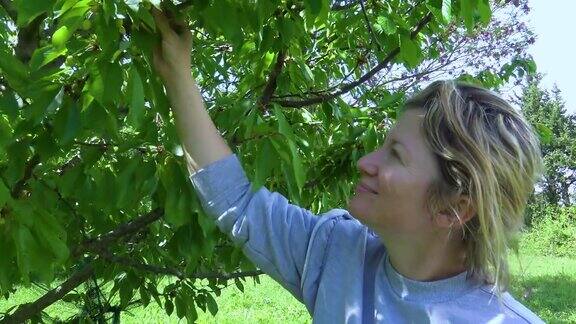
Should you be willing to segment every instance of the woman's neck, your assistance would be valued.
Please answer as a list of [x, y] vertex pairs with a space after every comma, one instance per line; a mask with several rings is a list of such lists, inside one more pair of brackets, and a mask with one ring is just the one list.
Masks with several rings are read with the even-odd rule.
[[383, 242], [387, 250], [391, 264], [397, 272], [410, 279], [418, 281], [434, 281], [452, 277], [466, 271], [465, 262], [465, 249], [463, 243], [453, 242], [450, 244], [437, 243], [438, 240], [430, 242], [412, 240], [409, 244], [395, 244], [392, 242]]

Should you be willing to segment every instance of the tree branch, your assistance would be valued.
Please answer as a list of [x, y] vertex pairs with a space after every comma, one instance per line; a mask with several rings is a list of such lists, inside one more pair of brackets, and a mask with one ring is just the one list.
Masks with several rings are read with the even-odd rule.
[[186, 278], [186, 275], [178, 269], [174, 268], [167, 267], [148, 264], [138, 262], [129, 258], [121, 257], [113, 255], [107, 250], [103, 250], [98, 253], [105, 259], [110, 262], [133, 268], [144, 271], [162, 275], [170, 275], [175, 276], [182, 280]]
[[277, 56], [277, 59], [274, 67], [269, 77], [268, 81], [264, 90], [262, 96], [259, 101], [259, 106], [261, 110], [266, 110], [268, 106], [273, 94], [277, 87], [277, 79], [281, 71], [285, 61], [286, 57], [286, 51], [280, 51]]
[[153, 222], [161, 218], [164, 214], [164, 209], [158, 208], [149, 213], [129, 221], [120, 225], [113, 230], [103, 235], [84, 241], [75, 248], [72, 253], [72, 257], [75, 258], [88, 251], [101, 251], [114, 241], [124, 236], [135, 233], [139, 231]]
[[17, 20], [17, 12], [15, 9], [11, 0], [0, 0], [0, 5], [6, 12], [13, 22], [16, 24]]
[[14, 313], [5, 317], [0, 323], [23, 323], [30, 318], [63, 297], [69, 292], [91, 277], [94, 271], [92, 266], [88, 264], [61, 284], [53, 289], [49, 291], [35, 301], [31, 303], [20, 305]]
[[382, 51], [382, 47], [380, 43], [376, 37], [375, 33], [374, 33], [369, 20], [368, 17], [365, 7], [364, 2], [364, 0], [359, 0], [359, 1], [363, 14], [366, 25], [367, 28], [373, 40], [376, 44], [378, 51]]
[[23, 178], [18, 181], [14, 186], [11, 192], [12, 198], [17, 199], [22, 195], [25, 186], [28, 181], [32, 176], [33, 169], [40, 163], [40, 156], [36, 153], [28, 162], [25, 167], [24, 175]]
[[[389, 53], [384, 59], [373, 68], [357, 80], [346, 84], [340, 87], [340, 90], [331, 93], [327, 93], [303, 100], [272, 100], [284, 107], [291, 107], [298, 108], [328, 101], [348, 92], [369, 79], [381, 70], [385, 68], [400, 52], [400, 48], [397, 47]], [[411, 33], [410, 38], [412, 39], [416, 37], [416, 36], [432, 18], [432, 14], [428, 13], [418, 24], [415, 29]]]
[[27, 64], [31, 58], [34, 52], [38, 47], [40, 39], [40, 27], [42, 23], [46, 17], [46, 14], [43, 14], [37, 17], [26, 26], [18, 29], [18, 41], [15, 50], [16, 55], [21, 62]]
[[264, 274], [264, 272], [260, 270], [255, 270], [253, 271], [239, 272], [227, 274], [217, 273], [200, 273], [194, 274], [194, 278], [199, 279], [211, 279], [226, 280], [242, 278], [249, 277], [255, 277]]
[[[0, 323], [22, 323], [63, 297], [67, 293], [85, 281], [93, 274], [94, 270], [92, 266], [88, 264], [59, 286], [48, 292], [32, 303], [19, 306], [16, 312], [4, 318]], [[106, 234], [93, 239], [86, 240], [74, 249], [72, 257], [77, 257], [83, 253], [90, 250], [104, 251], [107, 246], [114, 241], [122, 237], [139, 231], [148, 225], [161, 217], [164, 213], [162, 209], [157, 209], [145, 215], [122, 224], [112, 231]]]
[[178, 269], [169, 267], [147, 264], [143, 263], [124, 257], [115, 256], [106, 251], [102, 251], [101, 255], [108, 261], [140, 270], [161, 275], [170, 275], [175, 276], [182, 280], [185, 279], [213, 279], [226, 280], [247, 277], [252, 277], [264, 274], [261, 270], [242, 272], [237, 272], [228, 274], [222, 273], [196, 273], [191, 275], [187, 275], [182, 271]]

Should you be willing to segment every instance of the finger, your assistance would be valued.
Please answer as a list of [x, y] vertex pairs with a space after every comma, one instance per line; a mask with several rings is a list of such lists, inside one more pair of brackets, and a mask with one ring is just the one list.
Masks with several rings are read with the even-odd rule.
[[153, 6], [152, 11], [152, 12], [156, 25], [160, 31], [162, 35], [168, 35], [173, 32], [169, 24], [169, 22], [165, 15], [159, 10], [154, 7]]

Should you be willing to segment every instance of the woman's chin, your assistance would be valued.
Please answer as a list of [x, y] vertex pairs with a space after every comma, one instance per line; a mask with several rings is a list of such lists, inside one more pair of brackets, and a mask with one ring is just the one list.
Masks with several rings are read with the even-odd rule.
[[358, 198], [357, 196], [352, 196], [348, 202], [347, 210], [348, 210], [351, 215], [355, 218], [359, 220], [361, 220], [362, 216], [362, 208], [360, 208]]

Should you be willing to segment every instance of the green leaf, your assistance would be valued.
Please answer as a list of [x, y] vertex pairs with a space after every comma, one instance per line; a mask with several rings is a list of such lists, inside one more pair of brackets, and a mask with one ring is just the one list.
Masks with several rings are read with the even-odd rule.
[[470, 33], [473, 30], [474, 26], [474, 15], [478, 0], [466, 0], [460, 2], [461, 7], [460, 10], [460, 14], [462, 18], [463, 16], [464, 23]]
[[134, 174], [139, 166], [141, 161], [141, 160], [137, 158], [133, 158], [126, 161], [122, 161], [125, 163], [122, 167], [119, 175], [117, 179], [118, 183], [118, 190], [116, 208], [122, 208], [131, 205], [132, 201], [128, 198], [128, 194], [131, 193], [135, 196], [134, 179]]
[[36, 126], [40, 124], [43, 119], [48, 115], [54, 113], [58, 109], [59, 109], [62, 103], [64, 93], [63, 88], [56, 88], [52, 89], [48, 88], [45, 88], [34, 97], [33, 96], [32, 103], [24, 107], [22, 114], [23, 117], [32, 122], [32, 126]]
[[265, 25], [265, 23], [271, 16], [278, 6], [278, 2], [274, 0], [257, 0], [257, 4], [256, 5], [258, 17], [259, 25]]
[[378, 16], [376, 20], [376, 24], [374, 24], [380, 27], [385, 34], [389, 35], [393, 35], [397, 32], [397, 28], [395, 23], [392, 21], [386, 16]]
[[554, 135], [552, 130], [544, 124], [538, 123], [535, 126], [541, 142], [544, 144], [551, 144], [553, 140]]
[[58, 26], [67, 26], [71, 33], [75, 32], [82, 24], [85, 20], [86, 16], [86, 12], [90, 9], [93, 4], [93, 0], [80, 0], [78, 1], [74, 0], [72, 5], [66, 11], [60, 10], [59, 15], [55, 16], [58, 20]]
[[128, 97], [130, 98], [129, 111], [127, 118], [127, 123], [132, 126], [136, 129], [140, 129], [145, 113], [145, 106], [144, 89], [141, 78], [138, 72], [135, 67], [130, 68], [128, 84], [129, 90]]
[[[49, 248], [56, 258], [55, 261], [61, 263], [67, 260], [69, 256], [69, 250], [66, 244], [67, 235], [65, 230], [53, 215], [44, 209], [38, 211], [39, 216], [34, 225], [34, 231], [43, 242], [45, 247]], [[47, 208], [48, 206], [43, 207]]]
[[8, 186], [12, 186], [19, 180], [24, 176], [25, 164], [28, 158], [30, 150], [29, 149], [29, 145], [26, 143], [19, 142], [14, 142], [6, 147], [6, 151], [10, 158], [8, 161], [8, 166], [4, 173], [4, 179]]
[[181, 319], [185, 316], [188, 310], [188, 306], [186, 302], [182, 296], [178, 295], [177, 295], [175, 299], [176, 313], [178, 318]]
[[452, 0], [442, 0], [442, 7], [441, 12], [442, 10], [442, 15], [446, 23], [449, 23], [451, 20], [452, 16], [451, 11], [452, 13]]
[[25, 26], [35, 18], [40, 15], [51, 9], [55, 2], [55, 0], [44, 0], [40, 1], [22, 0], [14, 0], [15, 8], [18, 14], [17, 21], [17, 26], [21, 27]]
[[480, 22], [481, 22], [485, 25], [486, 25], [490, 22], [492, 15], [492, 13], [489, 2], [488, 0], [478, 0], [478, 5], [477, 7], [480, 18]]
[[66, 146], [72, 142], [72, 141], [78, 133], [81, 127], [80, 110], [76, 102], [71, 100], [67, 100], [63, 106], [58, 112], [54, 118], [54, 130], [57, 135], [61, 146]]
[[186, 315], [187, 323], [196, 323], [197, 319], [198, 319], [198, 315], [197, 311], [195, 307], [190, 307]]
[[33, 145], [37, 153], [39, 154], [42, 161], [47, 161], [48, 159], [61, 152], [55, 139], [50, 132], [45, 131], [38, 135], [33, 142]]
[[289, 141], [288, 143], [292, 157], [292, 164], [294, 171], [295, 181], [300, 193], [301, 193], [305, 183], [306, 177], [306, 172], [303, 165], [300, 155], [296, 147], [295, 143]]
[[169, 317], [173, 312], [174, 308], [174, 304], [173, 303], [170, 299], [166, 298], [164, 306], [166, 313]]
[[306, 0], [304, 1], [306, 10], [307, 10], [314, 16], [318, 16], [322, 10], [323, 2], [322, 0]]
[[192, 219], [191, 215], [187, 212], [189, 210], [188, 199], [187, 195], [177, 186], [179, 180], [184, 178], [182, 172], [180, 172], [179, 166], [173, 158], [170, 157], [165, 159], [165, 164], [160, 169], [160, 177], [165, 189], [166, 195], [164, 205], [165, 215], [165, 219], [168, 223], [176, 228], [180, 227], [190, 222]]
[[242, 13], [237, 3], [227, 0], [219, 0], [212, 3], [210, 7], [205, 10], [203, 14], [206, 25], [217, 33], [221, 33], [226, 39], [230, 40], [233, 45], [239, 47], [243, 42], [244, 36], [241, 26]]
[[417, 66], [420, 63], [421, 53], [420, 47], [408, 36], [404, 35], [400, 35], [400, 54], [403, 60], [407, 65], [408, 67], [413, 68]]
[[4, 183], [4, 181], [0, 179], [0, 209], [2, 209], [6, 203], [12, 200], [11, 196], [10, 191], [6, 186]]
[[236, 287], [242, 292], [244, 292], [244, 286], [240, 279], [236, 278], [234, 279]]
[[13, 53], [8, 51], [8, 49], [0, 48], [0, 68], [2, 71], [2, 75], [8, 82], [11, 87], [18, 92], [20, 91], [28, 85], [30, 81], [28, 67], [19, 60], [16, 57]]
[[286, 162], [282, 162], [281, 166], [283, 173], [285, 182], [286, 182], [289, 195], [290, 199], [295, 202], [293, 203], [299, 204], [300, 202], [300, 194], [299, 189], [295, 182], [294, 177], [294, 169], [293, 164], [290, 164]]
[[302, 72], [304, 76], [306, 81], [311, 84], [315, 83], [314, 82], [314, 75], [312, 71], [309, 67], [305, 62], [299, 62], [298, 66], [299, 65]]
[[143, 285], [139, 287], [139, 291], [140, 297], [142, 301], [143, 306], [146, 307], [150, 302], [150, 295], [147, 291], [144, 285]]
[[106, 62], [100, 62], [90, 67], [90, 79], [87, 85], [88, 90], [93, 97], [103, 105], [111, 104], [119, 100], [121, 87], [123, 82], [123, 75], [122, 70], [118, 64]]
[[124, 280], [120, 281], [119, 293], [120, 297], [120, 303], [121, 307], [125, 307], [129, 304], [132, 299], [134, 292], [133, 288], [130, 281], [126, 279], [128, 277], [125, 277]]
[[[42, 276], [47, 281], [53, 277], [53, 273], [51, 263], [42, 247], [27, 226], [19, 225], [12, 233], [16, 248], [17, 263], [20, 271], [26, 282], [31, 279], [30, 276]], [[21, 217], [28, 217], [31, 215], [18, 215]]]
[[263, 139], [261, 142], [257, 151], [256, 159], [254, 167], [255, 169], [255, 178], [253, 184], [255, 188], [259, 188], [265, 184], [267, 178], [271, 175], [274, 165], [277, 160], [272, 158], [272, 154], [274, 154], [272, 145], [268, 139]]
[[29, 63], [31, 70], [37, 70], [47, 64], [53, 61], [57, 58], [67, 53], [67, 49], [64, 47], [59, 48], [55, 46], [48, 45], [35, 50]]
[[13, 130], [10, 124], [10, 122], [6, 116], [0, 115], [0, 149], [3, 150], [5, 145], [13, 141], [12, 136], [13, 138]]
[[[4, 236], [0, 236], [0, 248], [3, 253], [2, 258], [0, 258], [0, 293], [2, 295], [12, 288], [13, 285], [16, 281], [17, 266], [16, 265], [14, 252], [15, 250], [14, 243], [11, 237], [7, 235], [2, 235]], [[3, 223], [0, 223], [0, 228], [2, 228]]]
[[218, 306], [215, 300], [211, 294], [206, 294], [206, 300], [208, 308], [208, 309], [213, 316], [217, 316], [216, 315], [218, 312]]
[[104, 59], [111, 58], [118, 48], [121, 34], [118, 27], [114, 21], [110, 21], [110, 17], [115, 19], [116, 15], [115, 10], [116, 6], [113, 0], [104, 0], [103, 8], [105, 13], [96, 15], [95, 24], [95, 29], [97, 37], [97, 41], [102, 50], [100, 57]]
[[372, 123], [367, 129], [362, 137], [364, 148], [366, 152], [370, 152], [376, 149], [377, 147], [377, 136], [375, 127]]
[[[17, 118], [19, 111], [19, 105], [17, 100], [16, 95], [11, 89], [5, 89], [0, 97], [0, 113], [2, 113], [9, 117], [12, 122]], [[3, 60], [0, 56], [0, 63]], [[0, 64], [0, 69], [2, 68], [1, 63]]]
[[278, 121], [279, 127], [279, 132], [290, 140], [296, 143], [296, 139], [293, 131], [291, 127], [279, 106], [275, 105], [274, 104], [274, 109], [275, 115]]
[[73, 31], [69, 29], [68, 26], [63, 26], [61, 27], [55, 31], [52, 37], [52, 42], [53, 46], [57, 49], [64, 49], [66, 44], [66, 43], [71, 36]]

